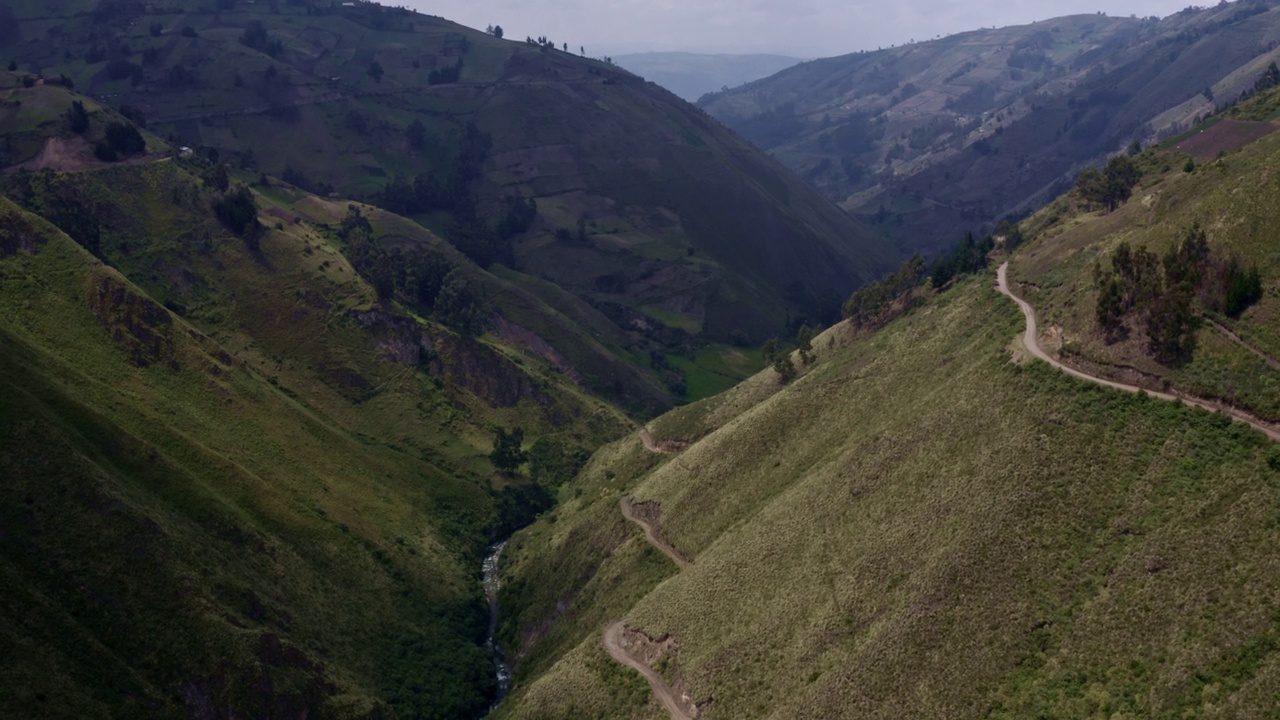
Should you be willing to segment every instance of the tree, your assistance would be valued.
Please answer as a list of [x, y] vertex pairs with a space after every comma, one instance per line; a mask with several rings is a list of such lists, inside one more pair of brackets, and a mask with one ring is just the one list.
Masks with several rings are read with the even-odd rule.
[[229, 189], [230, 183], [230, 178], [226, 164], [222, 163], [216, 163], [209, 170], [204, 173], [204, 180], [206, 184], [214, 188], [220, 192], [225, 192]]
[[8, 65], [7, 68], [9, 72], [15, 72], [19, 69], [16, 60], [11, 60]]
[[454, 267], [444, 278], [434, 304], [434, 314], [445, 325], [464, 335], [477, 335], [484, 331], [488, 318], [488, 311], [472, 287], [463, 271]]
[[88, 130], [90, 122], [89, 116], [82, 102], [78, 100], [73, 102], [67, 114], [69, 129], [76, 134], [83, 134]]
[[149, 32], [152, 37], [160, 37], [163, 32], [163, 27], [162, 23], [158, 22], [153, 22], [149, 27]]
[[1093, 168], [1086, 168], [1078, 177], [1076, 190], [1082, 199], [1089, 203], [1105, 206], [1108, 212], [1113, 211], [1130, 198], [1133, 188], [1141, 178], [1141, 171], [1127, 154], [1112, 157], [1103, 171], [1099, 171]]
[[527, 456], [522, 447], [525, 433], [521, 427], [517, 427], [509, 432], [498, 426], [495, 430], [494, 447], [489, 456], [491, 463], [498, 469], [505, 472], [514, 472], [526, 461]]
[[103, 142], [113, 153], [121, 155], [136, 155], [145, 151], [146, 147], [145, 141], [136, 127], [125, 123], [113, 122], [107, 126]]
[[406, 141], [410, 149], [417, 151], [423, 150], [426, 144], [426, 128], [420, 120], [416, 119], [406, 128]]
[[494, 37], [499, 39], [503, 38], [504, 34], [503, 28], [499, 25], [491, 25], [486, 31]]
[[375, 59], [368, 67], [367, 74], [377, 82], [380, 82], [384, 74], [384, 70], [380, 63]]
[[769, 339], [764, 344], [762, 348], [762, 355], [766, 364], [772, 365], [774, 362], [778, 354], [778, 341], [775, 339]]
[[788, 383], [796, 377], [797, 371], [791, 359], [789, 352], [783, 352], [774, 359], [773, 368], [780, 378], [780, 382], [784, 385]]
[[813, 362], [814, 358], [812, 354], [813, 349], [812, 344], [812, 340], [815, 334], [815, 329], [806, 324], [801, 326], [798, 333], [798, 351], [803, 365], [808, 366]]
[[589, 459], [589, 453], [581, 449], [546, 438], [540, 438], [533, 444], [528, 453], [529, 476], [533, 481], [545, 485], [556, 487], [574, 478]]
[[260, 226], [257, 220], [257, 209], [252, 193], [245, 186], [238, 186], [233, 190], [227, 193], [213, 204], [215, 214], [223, 225], [237, 235], [245, 239], [251, 248], [256, 249], [256, 232]]
[[184, 26], [180, 33], [183, 37], [190, 38], [198, 38], [198, 33], [193, 27], [189, 26]]

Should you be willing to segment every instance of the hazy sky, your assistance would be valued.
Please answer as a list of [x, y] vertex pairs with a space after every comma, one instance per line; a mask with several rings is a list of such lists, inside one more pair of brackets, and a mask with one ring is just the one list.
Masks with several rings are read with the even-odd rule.
[[592, 56], [651, 50], [682, 50], [700, 52], [769, 52], [808, 58], [835, 55], [984, 27], [1013, 25], [1070, 14], [1104, 11], [1111, 15], [1165, 16], [1191, 4], [1217, 4], [1210, 0], [926, 0], [383, 0], [384, 4], [401, 4], [478, 28], [493, 24], [502, 25], [508, 38], [545, 35], [558, 44], [568, 42], [574, 50], [583, 45]]

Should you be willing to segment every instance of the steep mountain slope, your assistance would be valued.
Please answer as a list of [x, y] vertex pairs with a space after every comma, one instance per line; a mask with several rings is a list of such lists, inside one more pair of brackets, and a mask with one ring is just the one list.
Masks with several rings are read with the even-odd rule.
[[[760, 340], [774, 333], [791, 317], [829, 317], [844, 294], [897, 260], [877, 235], [847, 217], [772, 161], [669, 93], [609, 65], [535, 44], [500, 40], [438, 18], [367, 4], [226, 2], [214, 11], [195, 1], [148, 7], [123, 3], [57, 5], [9, 0], [26, 38], [5, 48], [24, 65], [73, 78], [78, 88], [144, 117], [152, 130], [315, 190], [363, 198], [424, 221], [481, 264], [501, 263], [529, 278], [524, 287], [537, 293], [544, 279], [590, 302], [623, 331], [650, 329], [651, 340], [668, 350], [681, 344], [667, 334]], [[522, 220], [520, 200], [536, 199], [537, 215]]]
[[[1086, 385], [1037, 364], [1009, 362], [1022, 317], [985, 274], [952, 289], [879, 333], [859, 338], [842, 324], [819, 339], [817, 365], [784, 389], [768, 371], [722, 396], [674, 412], [653, 423], [656, 437], [696, 441], [677, 455], [648, 454], [635, 437], [600, 451], [554, 519], [517, 536], [509, 563], [516, 638], [527, 658], [503, 717], [664, 717], [639, 676], [608, 658], [600, 636], [606, 625], [624, 619], [632, 648], [698, 708], [698, 717], [909, 717], [1254, 716], [1270, 707], [1277, 681], [1274, 556], [1278, 453], [1261, 434], [1203, 411]], [[617, 511], [622, 495], [632, 495], [690, 563], [680, 570]]]
[[491, 691], [489, 660], [482, 650], [484, 611], [471, 578], [483, 527], [472, 520], [489, 506], [484, 489], [405, 448], [361, 438], [264, 378], [43, 222], [2, 201], [4, 214], [3, 303], [0, 452], [3, 574], [3, 715], [17, 717], [183, 717], [202, 713], [371, 717], [393, 705], [404, 711], [436, 704], [444, 717], [482, 710]]
[[1065, 191], [1079, 169], [1138, 140], [1145, 143], [1186, 129], [1197, 117], [1252, 87], [1256, 79], [1276, 57], [1280, 10], [1272, 0], [1250, 0], [1182, 11], [1163, 20], [1073, 16], [1017, 27], [970, 32], [935, 41], [811, 62], [702, 101], [703, 108], [765, 149], [905, 248], [935, 250], [955, 242], [958, 228], [977, 228], [1007, 215], [1025, 215]]
[[695, 102], [706, 94], [737, 86], [772, 75], [801, 62], [798, 58], [765, 54], [704, 54], [681, 52], [651, 52], [614, 56], [614, 60], [618, 65], [667, 89], [689, 102]]
[[[1146, 173], [1130, 201], [1110, 213], [1081, 202], [1077, 194], [1060, 199], [1024, 223], [1032, 240], [1011, 265], [1011, 276], [1040, 311], [1048, 342], [1063, 358], [1111, 378], [1131, 381], [1153, 389], [1171, 389], [1234, 406], [1272, 423], [1280, 422], [1280, 390], [1277, 386], [1280, 350], [1276, 334], [1276, 316], [1280, 303], [1274, 291], [1280, 248], [1274, 240], [1280, 219], [1275, 210], [1277, 191], [1271, 178], [1280, 160], [1280, 140], [1271, 121], [1280, 109], [1280, 93], [1272, 90], [1138, 158]], [[1147, 255], [1159, 265], [1157, 275], [1171, 291], [1169, 255], [1191, 239], [1204, 239], [1204, 254], [1193, 262], [1197, 285], [1187, 294], [1187, 325], [1164, 354], [1153, 350], [1152, 316], [1160, 307], [1141, 300], [1107, 328], [1098, 317], [1103, 284], [1098, 271], [1110, 271], [1125, 247]], [[1250, 271], [1255, 271], [1259, 286], [1248, 293]]]
[[[49, 164], [89, 168], [68, 172], [18, 170], [0, 179], [0, 469], [0, 572], [4, 572], [0, 714], [14, 717], [230, 715], [340, 717], [470, 717], [484, 711], [493, 695], [492, 659], [484, 649], [486, 608], [476, 573], [486, 544], [544, 510], [574, 457], [624, 433], [631, 424], [620, 410], [590, 394], [590, 382], [615, 385], [644, 413], [663, 405], [663, 393], [619, 360], [604, 318], [569, 296], [551, 305], [476, 266], [429, 231], [390, 213], [313, 196], [268, 179], [250, 192], [221, 164], [169, 153], [156, 137], [138, 133], [135, 155], [111, 163], [96, 159], [87, 142], [120, 135], [121, 117], [49, 84], [25, 87], [7, 75], [3, 123], [27, 123], [13, 133]], [[488, 458], [495, 427], [522, 427], [541, 461], [539, 481], [495, 472]], [[83, 133], [66, 130], [76, 101], [86, 108]], [[232, 229], [238, 202], [248, 203], [244, 228]]]

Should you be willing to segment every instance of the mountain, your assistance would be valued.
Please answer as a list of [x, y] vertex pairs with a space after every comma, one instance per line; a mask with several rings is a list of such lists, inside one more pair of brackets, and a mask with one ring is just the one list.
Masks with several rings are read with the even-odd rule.
[[[605, 319], [569, 297], [554, 307], [475, 265], [428, 230], [377, 208], [312, 195], [172, 147], [92, 100], [24, 74], [0, 73], [0, 126], [17, 154], [40, 148], [36, 165], [0, 176], [0, 469], [0, 570], [6, 579], [0, 597], [0, 715], [18, 717], [310, 716], [339, 718], [479, 716], [496, 695], [492, 658], [485, 648], [487, 606], [476, 577], [487, 546], [549, 507], [553, 492], [591, 449], [626, 432], [631, 424], [621, 410], [586, 390], [592, 373], [658, 408], [664, 396], [617, 359]], [[496, 428], [521, 428], [540, 469], [530, 478], [495, 471], [488, 457]], [[387, 257], [396, 258], [417, 289], [381, 273]], [[100, 148], [122, 153], [109, 163]], [[503, 315], [482, 323], [496, 305]]]
[[758, 342], [781, 331], [790, 319], [832, 317], [848, 291], [885, 271], [898, 259], [894, 250], [773, 161], [670, 93], [609, 64], [562, 52], [548, 44], [504, 40], [434, 17], [367, 3], [178, 2], [155, 7], [127, 2], [54, 4], [7, 0], [8, 9], [20, 20], [21, 36], [3, 49], [24, 68], [38, 68], [46, 77], [68, 76], [78, 89], [143, 122], [155, 133], [320, 194], [360, 199], [410, 217], [439, 233], [483, 267], [502, 266], [510, 280], [550, 303], [554, 292], [567, 291], [610, 319], [617, 333], [635, 335], [633, 354], [669, 353], [707, 341]]
[[765, 54], [705, 54], [681, 52], [650, 52], [614, 56], [614, 60], [618, 65], [667, 89], [689, 102], [696, 102], [704, 95], [737, 86], [772, 75], [802, 62], [798, 59], [784, 56]]
[[[521, 658], [514, 692], [499, 718], [609, 717], [613, 718], [1188, 717], [1262, 717], [1275, 706], [1278, 580], [1273, 571], [1280, 448], [1262, 432], [1230, 417], [1155, 396], [1219, 390], [1198, 400], [1273, 417], [1274, 370], [1208, 321], [1219, 318], [1261, 353], [1275, 357], [1277, 186], [1268, 179], [1280, 156], [1277, 135], [1255, 141], [1228, 121], [1267, 123], [1280, 109], [1274, 94], [1138, 158], [1143, 176], [1128, 200], [1109, 212], [1072, 192], [994, 244], [992, 264], [1008, 260], [1014, 283], [1044, 320], [1034, 344], [1093, 380], [1060, 373], [1031, 354], [1020, 309], [997, 291], [984, 248], [976, 269], [941, 286], [905, 284], [883, 324], [840, 323], [813, 341], [815, 360], [788, 384], [770, 369], [720, 395], [673, 411], [649, 423], [650, 436], [634, 435], [598, 451], [554, 512], [511, 540], [505, 562], [503, 641]], [[1234, 320], [1214, 310], [1217, 286], [1207, 281], [1194, 296], [1193, 359], [1181, 366], [1146, 357], [1144, 307], [1158, 307], [1193, 275], [1213, 279], [1231, 256], [1260, 272], [1262, 294]], [[1122, 241], [1157, 258], [1154, 277], [1170, 288], [1124, 316], [1131, 337], [1107, 346], [1095, 324], [1096, 285], [1119, 260]], [[1099, 381], [1135, 382], [1134, 369], [1165, 375], [1136, 380], [1154, 393], [1122, 392]], [[1205, 253], [1169, 253], [1198, 229], [1205, 233]], [[1191, 141], [1201, 160], [1186, 165]]]
[[989, 227], [1004, 216], [1024, 217], [1069, 188], [1077, 172], [1136, 141], [1147, 144], [1187, 129], [1197, 118], [1247, 91], [1278, 54], [1274, 37], [1280, 10], [1271, 0], [1250, 0], [1185, 10], [1164, 19], [1113, 18], [1102, 15], [1071, 16], [1023, 26], [963, 33], [934, 41], [804, 63], [769, 78], [703, 99], [702, 107], [801, 174], [830, 197], [895, 240], [904, 251], [919, 248], [934, 252], [955, 243], [965, 228]]

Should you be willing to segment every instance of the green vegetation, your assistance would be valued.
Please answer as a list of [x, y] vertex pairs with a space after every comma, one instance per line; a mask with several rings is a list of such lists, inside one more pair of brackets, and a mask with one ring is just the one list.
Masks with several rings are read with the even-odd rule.
[[1129, 199], [1134, 187], [1142, 177], [1140, 171], [1128, 155], [1117, 155], [1110, 159], [1104, 170], [1100, 171], [1090, 167], [1080, 173], [1074, 190], [1088, 204], [1100, 205], [1111, 211]]
[[[1052, 343], [1065, 358], [1109, 377], [1124, 378], [1153, 389], [1171, 388], [1205, 398], [1223, 401], [1267, 419], [1280, 419], [1280, 389], [1273, 376], [1279, 354], [1269, 268], [1277, 262], [1270, 238], [1280, 219], [1271, 209], [1275, 188], [1262, 181], [1280, 150], [1276, 137], [1269, 135], [1199, 166], [1194, 173], [1182, 173], [1183, 157], [1173, 145], [1151, 149], [1134, 158], [1144, 175], [1128, 203], [1103, 216], [1060, 201], [1024, 222], [1024, 232], [1031, 238], [1010, 264], [1014, 281], [1022, 281], [1024, 296], [1040, 311], [1042, 326], [1054, 332]], [[1274, 88], [1235, 106], [1243, 114], [1273, 102]], [[1211, 142], [1227, 120], [1215, 118], [1189, 135]]]
[[[1039, 364], [1009, 363], [1008, 344], [1022, 329], [1020, 314], [982, 272], [871, 335], [857, 338], [842, 324], [814, 340], [823, 358], [802, 377], [780, 388], [767, 371], [726, 393], [655, 420], [654, 432], [669, 438], [680, 422], [694, 444], [674, 457], [645, 453], [633, 437], [604, 448], [562, 494], [563, 504], [509, 545], [508, 645], [526, 653], [515, 691], [499, 718], [545, 718], [587, 713], [612, 717], [656, 717], [657, 710], [636, 707], [627, 690], [635, 675], [615, 677], [593, 666], [604, 625], [621, 617], [655, 637], [670, 636], [680, 647], [663, 672], [683, 681], [707, 718], [968, 716], [1075, 717], [1097, 713], [1159, 718], [1268, 707], [1274, 680], [1274, 608], [1253, 600], [1274, 591], [1277, 575], [1250, 569], [1270, 562], [1279, 489], [1271, 465], [1280, 455], [1258, 432], [1214, 414], [1083, 384]], [[619, 519], [618, 497], [660, 502], [663, 534], [694, 561], [677, 575], [673, 564], [652, 568], [643, 536]]]
[[500, 471], [513, 472], [526, 462], [527, 456], [523, 449], [524, 433], [523, 429], [518, 427], [509, 432], [502, 428], [496, 428], [492, 451], [489, 456], [491, 463]]
[[[514, 42], [430, 16], [370, 3], [267, 2], [146, 7], [116, 3], [50, 6], [28, 0], [10, 0], [22, 38], [5, 48], [23, 64], [42, 67], [47, 77], [65, 74], [78, 89], [119, 109], [146, 107], [146, 129], [256, 176], [278, 177], [307, 192], [368, 202], [427, 226], [483, 268], [511, 270], [506, 281], [546, 303], [546, 282], [606, 319], [608, 351], [628, 364], [626, 393], [593, 382], [590, 389], [658, 412], [680, 397], [643, 362], [653, 353], [678, 354], [742, 337], [755, 344], [780, 331], [791, 317], [812, 323], [834, 320], [840, 299], [900, 260], [890, 246], [763, 154], [668, 93], [610, 64], [565, 52], [544, 38], [537, 44]], [[49, 23], [59, 26], [57, 43], [46, 41]]]
[[[373, 277], [363, 277], [342, 250], [349, 245], [397, 244], [450, 263], [441, 283], [482, 284], [506, 316], [551, 332], [570, 321], [477, 268], [427, 231], [387, 214], [283, 190], [263, 196], [228, 178], [223, 165], [193, 158], [75, 173], [19, 172], [4, 178], [0, 203], [0, 362], [4, 371], [0, 449], [7, 534], [0, 548], [8, 623], [0, 629], [3, 686], [24, 689], [0, 701], [0, 714], [24, 716], [43, 706], [50, 717], [185, 714], [204, 706], [223, 714], [309, 714], [322, 717], [469, 717], [488, 707], [493, 690], [492, 663], [484, 650], [485, 608], [475, 574], [486, 543], [527, 523], [555, 501], [550, 491], [581, 463], [582, 452], [625, 432], [626, 419], [570, 382], [545, 359], [489, 335], [459, 335], [408, 305], [377, 301]], [[487, 427], [526, 427], [537, 453], [537, 483], [491, 484]]]

